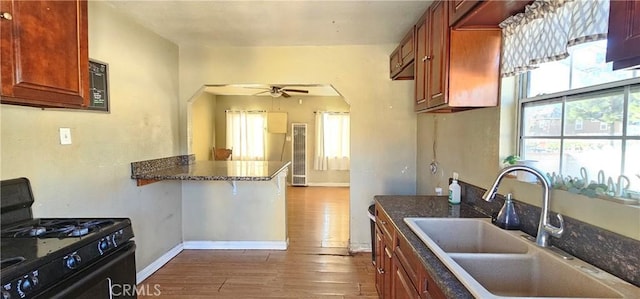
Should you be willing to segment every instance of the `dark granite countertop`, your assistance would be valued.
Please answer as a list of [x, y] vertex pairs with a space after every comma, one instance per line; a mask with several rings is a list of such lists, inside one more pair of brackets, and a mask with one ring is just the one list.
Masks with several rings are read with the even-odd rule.
[[182, 180], [223, 181], [267, 181], [271, 180], [288, 167], [291, 162], [273, 161], [194, 161], [189, 164], [183, 165], [175, 165], [170, 167], [154, 169], [142, 172], [133, 171], [132, 176], [133, 179], [155, 180]]
[[438, 258], [418, 237], [406, 224], [403, 219], [407, 217], [435, 217], [488, 218], [488, 216], [479, 212], [472, 206], [463, 204], [456, 206], [449, 206], [447, 196], [374, 196], [375, 200], [390, 218], [396, 230], [405, 237], [427, 270], [430, 276], [434, 279], [438, 286], [448, 298], [474, 298], [466, 288], [455, 276]]

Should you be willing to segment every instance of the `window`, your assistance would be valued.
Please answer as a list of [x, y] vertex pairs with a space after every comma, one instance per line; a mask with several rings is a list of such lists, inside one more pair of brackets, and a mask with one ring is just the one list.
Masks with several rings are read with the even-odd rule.
[[227, 148], [231, 148], [233, 152], [232, 156], [234, 160], [265, 160], [265, 137], [266, 113], [259, 111], [226, 111], [226, 144]]
[[316, 112], [315, 122], [316, 134], [315, 155], [314, 170], [349, 170], [350, 166], [350, 157], [349, 153], [350, 149], [350, 119], [348, 113], [338, 112]]
[[581, 118], [577, 118], [575, 121], [575, 129], [576, 131], [583, 130], [584, 126], [583, 119]]
[[[560, 174], [564, 177], [583, 179], [581, 168], [587, 169], [587, 183], [593, 181], [608, 185], [608, 195], [624, 197], [629, 195], [617, 188], [619, 175], [623, 175], [630, 180], [630, 190], [640, 191], [640, 78], [640, 72], [632, 70], [611, 71], [611, 63], [604, 63], [606, 41], [596, 41], [575, 46], [569, 49], [570, 55], [567, 59], [544, 64], [522, 76], [528, 87], [519, 101], [520, 109], [520, 135], [519, 154], [523, 159], [539, 161], [537, 167], [546, 172]], [[598, 180], [598, 174], [601, 170], [605, 175], [604, 180]]]

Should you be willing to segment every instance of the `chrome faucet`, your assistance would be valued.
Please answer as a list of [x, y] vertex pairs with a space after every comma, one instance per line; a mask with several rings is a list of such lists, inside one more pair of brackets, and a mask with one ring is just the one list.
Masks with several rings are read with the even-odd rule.
[[542, 207], [536, 240], [536, 244], [541, 247], [550, 247], [550, 235], [554, 237], [559, 238], [564, 231], [564, 222], [563, 217], [557, 213], [557, 217], [561, 227], [556, 227], [550, 224], [549, 223], [549, 210], [550, 188], [550, 183], [542, 172], [532, 167], [521, 165], [515, 165], [513, 166], [508, 166], [501, 170], [492, 186], [482, 197], [485, 201], [490, 202], [494, 199], [501, 181], [505, 175], [514, 171], [526, 171], [536, 176], [539, 181], [541, 181], [543, 188], [543, 198]]

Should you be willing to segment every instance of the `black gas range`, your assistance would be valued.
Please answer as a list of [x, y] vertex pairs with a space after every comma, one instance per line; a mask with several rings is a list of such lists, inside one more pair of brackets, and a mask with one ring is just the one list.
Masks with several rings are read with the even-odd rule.
[[34, 201], [29, 181], [25, 178], [1, 181], [1, 229], [0, 274], [2, 298], [136, 298], [135, 289], [135, 242], [130, 220], [126, 218], [47, 218], [33, 219], [31, 207]]

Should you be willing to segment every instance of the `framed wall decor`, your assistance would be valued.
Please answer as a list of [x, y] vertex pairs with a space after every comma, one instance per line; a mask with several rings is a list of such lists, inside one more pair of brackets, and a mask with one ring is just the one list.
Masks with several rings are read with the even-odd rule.
[[89, 89], [90, 96], [88, 109], [93, 110], [109, 112], [109, 102], [108, 79], [108, 64], [90, 59], [89, 64], [89, 73], [90, 91]]

